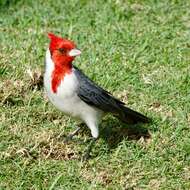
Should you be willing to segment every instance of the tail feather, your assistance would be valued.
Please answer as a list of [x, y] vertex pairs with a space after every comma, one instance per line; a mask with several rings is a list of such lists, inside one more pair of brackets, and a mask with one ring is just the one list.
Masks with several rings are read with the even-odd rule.
[[130, 124], [144, 123], [148, 123], [152, 120], [151, 119], [147, 117], [142, 114], [131, 109], [124, 106], [122, 106], [122, 112], [118, 115], [116, 116], [124, 122]]

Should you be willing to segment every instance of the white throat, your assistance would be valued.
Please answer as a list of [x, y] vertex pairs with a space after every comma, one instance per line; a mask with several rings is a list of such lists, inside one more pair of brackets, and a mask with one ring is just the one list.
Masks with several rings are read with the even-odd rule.
[[51, 53], [50, 55], [49, 47], [46, 52], [46, 56], [45, 60], [46, 58], [45, 63], [45, 71], [46, 75], [47, 73], [51, 75], [52, 71], [53, 73], [54, 67], [55, 67], [53, 62], [51, 58]]

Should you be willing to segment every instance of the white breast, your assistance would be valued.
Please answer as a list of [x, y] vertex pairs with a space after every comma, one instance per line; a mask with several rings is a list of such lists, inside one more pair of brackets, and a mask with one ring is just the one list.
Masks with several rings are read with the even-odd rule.
[[[50, 100], [55, 106], [66, 114], [80, 119], [86, 122], [90, 120], [99, 120], [102, 114], [100, 111], [95, 108], [90, 106], [84, 102], [77, 96], [78, 81], [73, 71], [71, 74], [66, 74], [64, 78], [58, 88], [56, 93], [53, 92], [51, 88], [51, 76], [52, 72], [54, 69], [54, 64], [51, 59], [49, 49], [46, 53], [46, 66], [44, 78], [44, 83], [46, 92]], [[74, 72], [74, 67], [73, 70]]]

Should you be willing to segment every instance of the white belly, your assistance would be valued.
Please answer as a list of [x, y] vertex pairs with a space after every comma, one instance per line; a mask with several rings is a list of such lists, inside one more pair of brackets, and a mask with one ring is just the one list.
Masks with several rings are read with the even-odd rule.
[[55, 106], [56, 107], [63, 112], [68, 115], [81, 120], [86, 123], [89, 128], [91, 129], [91, 133], [93, 137], [97, 138], [99, 133], [98, 130], [98, 124], [100, 121], [103, 115], [103, 111], [100, 110], [87, 104], [78, 97], [77, 92], [78, 84], [79, 86], [78, 81], [73, 71], [71, 74], [66, 74], [57, 89], [56, 93], [53, 92], [51, 82], [52, 84], [52, 72], [54, 69], [54, 65], [50, 57], [49, 49], [46, 54], [46, 67], [44, 77], [44, 84], [46, 92], [47, 95], [49, 99]]
[[80, 119], [84, 121], [95, 119], [99, 120], [101, 118], [102, 114], [100, 110], [88, 105], [78, 97], [77, 92], [78, 81], [74, 73], [65, 75], [64, 79], [58, 87], [56, 93], [53, 92], [51, 88], [51, 77], [47, 74], [49, 73], [45, 73], [44, 79], [44, 83], [46, 92], [49, 99], [56, 107], [67, 115]]

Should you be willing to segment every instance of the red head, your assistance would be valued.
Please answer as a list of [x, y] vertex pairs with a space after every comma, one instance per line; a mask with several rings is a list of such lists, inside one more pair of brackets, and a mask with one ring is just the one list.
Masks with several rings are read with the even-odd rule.
[[76, 49], [76, 45], [72, 41], [53, 35], [55, 34], [49, 33], [48, 36], [50, 39], [49, 51], [50, 51], [52, 61], [53, 61], [55, 68], [54, 66], [54, 70], [52, 73], [52, 89], [55, 94], [57, 92], [57, 88], [62, 80], [64, 79], [65, 74], [70, 74], [72, 71], [72, 61], [74, 60], [75, 56], [77, 56], [81, 54], [80, 50]]
[[71, 63], [74, 59], [75, 56], [80, 55], [81, 52], [77, 49], [76, 50], [76, 45], [71, 41], [67, 39], [62, 38], [54, 35], [55, 34], [49, 33], [48, 32], [48, 36], [50, 39], [50, 43], [49, 48], [51, 55], [52, 58], [55, 64], [59, 63], [60, 64], [64, 64]]

